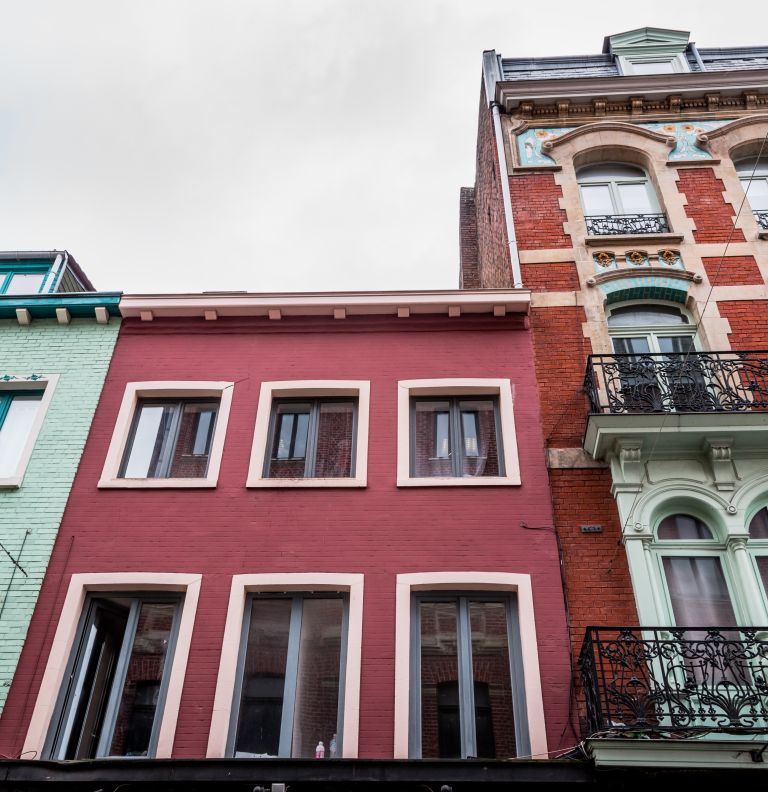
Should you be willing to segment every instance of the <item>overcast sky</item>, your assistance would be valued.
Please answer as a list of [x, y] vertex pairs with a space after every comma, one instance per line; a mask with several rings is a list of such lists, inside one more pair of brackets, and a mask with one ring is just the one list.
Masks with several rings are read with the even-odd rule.
[[716, 0], [675, 4], [653, 0], [632, 3], [487, 0], [279, 0], [0, 0], [0, 250], [69, 249], [99, 289], [138, 292], [225, 290], [261, 291], [454, 288], [458, 280], [458, 195], [461, 185], [472, 185], [482, 50], [495, 49], [507, 57], [600, 53], [604, 36], [646, 25], [689, 30], [701, 47], [768, 43], [765, 0], [729, 4]]

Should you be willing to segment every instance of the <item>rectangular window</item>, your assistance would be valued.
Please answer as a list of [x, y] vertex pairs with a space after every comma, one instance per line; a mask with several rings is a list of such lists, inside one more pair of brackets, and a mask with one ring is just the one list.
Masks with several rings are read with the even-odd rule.
[[0, 392], [0, 479], [15, 477], [22, 457], [40, 409], [44, 392], [40, 390], [9, 390]]
[[249, 597], [244, 623], [231, 724], [229, 754], [238, 757], [282, 757], [313, 758], [321, 743], [324, 758], [334, 758], [341, 755], [343, 698], [348, 610], [347, 596], [298, 594], [280, 595], [254, 594]]
[[522, 662], [515, 597], [471, 593], [455, 595], [426, 593], [414, 597], [412, 603], [411, 705], [410, 754], [412, 758], [511, 758], [527, 753], [528, 748], [522, 676]]
[[411, 476], [419, 478], [436, 477], [504, 477], [503, 453], [500, 448], [500, 437], [498, 400], [494, 397], [473, 398], [463, 397], [459, 398], [412, 398], [411, 403]]
[[204, 478], [208, 470], [212, 440], [219, 410], [219, 399], [142, 399], [138, 402], [128, 443], [119, 474], [119, 478]]
[[123, 593], [89, 595], [54, 720], [46, 753], [48, 758], [60, 760], [106, 757], [137, 757], [154, 755], [178, 627], [180, 597], [155, 593], [130, 596]]
[[317, 398], [313, 399], [277, 399], [273, 401], [267, 453], [264, 465], [264, 477], [275, 479], [308, 478], [343, 478], [355, 476], [355, 447], [357, 412], [357, 401], [350, 399]]
[[46, 279], [48, 273], [48, 269], [37, 271], [29, 271], [21, 272], [4, 270], [0, 268], [0, 294], [5, 295], [30, 295], [39, 293]]

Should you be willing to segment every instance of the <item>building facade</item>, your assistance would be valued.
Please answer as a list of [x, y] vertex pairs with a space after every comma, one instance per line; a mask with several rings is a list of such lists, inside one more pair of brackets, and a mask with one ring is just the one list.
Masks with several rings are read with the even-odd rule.
[[607, 37], [601, 55], [517, 60], [485, 52], [478, 134], [476, 185], [461, 192], [461, 284], [466, 288], [523, 287], [532, 291], [531, 321], [556, 526], [563, 547], [573, 653], [582, 666], [576, 677], [585, 750], [599, 765], [661, 765], [758, 766], [766, 739], [765, 642], [768, 622], [768, 351], [768, 92], [768, 48], [697, 49], [686, 32], [646, 28]]
[[[112, 757], [231, 760], [292, 759], [377, 759], [546, 757], [564, 746], [570, 695], [568, 640], [557, 543], [554, 535], [528, 320], [530, 294], [523, 290], [293, 295], [177, 295], [124, 297], [122, 328], [38, 606], [0, 726], [0, 751], [6, 755], [59, 760]], [[335, 771], [314, 764], [315, 781]]]
[[68, 252], [0, 253], [0, 636], [0, 712], [5, 703], [90, 425], [108, 367], [119, 326], [118, 294], [98, 293]]

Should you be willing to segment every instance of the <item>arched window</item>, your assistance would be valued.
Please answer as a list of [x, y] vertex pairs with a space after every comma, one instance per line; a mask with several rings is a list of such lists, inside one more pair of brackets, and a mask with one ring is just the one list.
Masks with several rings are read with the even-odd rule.
[[734, 163], [741, 182], [743, 186], [751, 208], [759, 225], [763, 228], [768, 230], [768, 157], [752, 157], [739, 160]]
[[768, 507], [762, 507], [754, 516], [750, 522], [749, 527], [749, 540], [748, 544], [750, 552], [754, 559], [767, 599], [768, 597]]
[[645, 171], [637, 166], [621, 163], [603, 163], [580, 168], [576, 173], [589, 234], [654, 233], [669, 230], [662, 212], [654, 190]]

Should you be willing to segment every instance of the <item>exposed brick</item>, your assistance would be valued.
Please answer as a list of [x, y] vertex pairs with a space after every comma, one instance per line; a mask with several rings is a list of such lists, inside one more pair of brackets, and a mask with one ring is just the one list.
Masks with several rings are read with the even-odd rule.
[[517, 175], [509, 178], [511, 196], [518, 247], [521, 250], [534, 249], [550, 249], [572, 247], [571, 237], [564, 232], [563, 225], [567, 218], [564, 210], [560, 208], [559, 200], [562, 195], [562, 188], [555, 183], [553, 173], [532, 173]]
[[746, 351], [764, 349], [768, 335], [768, 300], [745, 301], [719, 301], [717, 305], [721, 316], [727, 319], [731, 326], [730, 342], [733, 349]]
[[462, 187], [460, 193], [460, 219], [459, 223], [460, 245], [460, 289], [475, 289], [481, 287], [478, 263], [478, 248], [476, 208], [474, 188]]
[[722, 180], [715, 177], [714, 170], [710, 167], [682, 169], [679, 174], [678, 189], [687, 198], [686, 213], [695, 223], [694, 239], [698, 243], [724, 242], [729, 241], [745, 241], [743, 233], [740, 229], [733, 230], [733, 223], [736, 213], [731, 204], [726, 202], [723, 195], [724, 187]]
[[746, 285], [763, 284], [763, 279], [754, 256], [729, 256], [727, 257], [707, 257], [701, 258], [711, 286]]
[[550, 263], [521, 264], [523, 287], [536, 291], [570, 291], [579, 289], [580, 285], [575, 262], [558, 262]]

